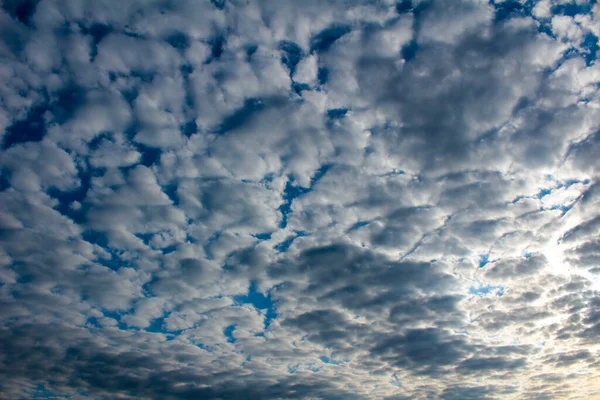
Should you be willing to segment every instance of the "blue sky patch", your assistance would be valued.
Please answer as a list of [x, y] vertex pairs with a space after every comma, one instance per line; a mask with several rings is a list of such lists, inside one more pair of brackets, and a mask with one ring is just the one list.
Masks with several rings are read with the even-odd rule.
[[150, 244], [151, 239], [154, 237], [155, 233], [136, 233], [135, 236], [142, 240], [144, 244], [149, 246]]
[[176, 244], [172, 244], [174, 245], [169, 245], [161, 248], [160, 250], [161, 250], [163, 255], [167, 255], [176, 251], [179, 246]]
[[34, 14], [39, 0], [4, 0], [2, 3], [2, 9], [13, 18], [25, 25], [28, 26], [30, 25], [30, 21]]
[[354, 231], [360, 229], [360, 228], [368, 225], [371, 221], [359, 221], [354, 224], [349, 228], [348, 232]]
[[181, 32], [174, 32], [166, 37], [166, 41], [174, 48], [181, 51], [185, 50], [190, 47], [190, 41], [187, 35]]
[[233, 336], [233, 332], [235, 331], [236, 327], [235, 325], [228, 325], [223, 331], [224, 334], [229, 344], [230, 343], [235, 343], [237, 339]]
[[160, 148], [152, 147], [140, 143], [136, 143], [136, 149], [141, 153], [141, 157], [140, 164], [149, 167], [159, 162], [162, 151]]
[[581, 46], [583, 49], [582, 56], [586, 62], [586, 66], [591, 66], [593, 62], [597, 59], [599, 48], [598, 41], [598, 37], [591, 33], [587, 33], [585, 36]]
[[546, 196], [551, 194], [553, 190], [554, 189], [541, 189], [536, 195], [537, 198], [540, 199], [541, 199]]
[[302, 91], [309, 90], [311, 89], [309, 85], [305, 83], [300, 83], [293, 81], [292, 82], [291, 86], [293, 91], [300, 96], [302, 95]]
[[90, 35], [92, 38], [91, 60], [93, 60], [97, 54], [97, 47], [100, 42], [112, 31], [112, 27], [108, 25], [100, 23], [93, 23], [89, 28], [81, 25], [81, 30], [83, 34]]
[[103, 233], [99, 231], [91, 230], [87, 230], [82, 233], [82, 239], [92, 244], [94, 244], [104, 248], [108, 248], [108, 237]]
[[126, 314], [123, 312], [112, 311], [106, 310], [102, 310], [104, 317], [110, 318], [115, 320], [117, 321], [117, 325], [120, 330], [138, 330], [140, 329], [129, 327], [128, 325], [121, 321], [121, 317]]
[[294, 240], [298, 238], [299, 237], [307, 236], [306, 232], [301, 231], [297, 231], [295, 236], [291, 236], [286, 239], [280, 243], [274, 246], [273, 248], [279, 252], [286, 252], [292, 244]]
[[195, 120], [191, 120], [182, 125], [181, 130], [184, 135], [188, 137], [189, 137], [197, 133], [198, 133], [198, 129], [197, 124]]
[[73, 117], [75, 113], [86, 101], [86, 92], [83, 88], [73, 84], [61, 90], [55, 95], [56, 99], [50, 104], [49, 109], [51, 112], [55, 121], [60, 124], [64, 123]]
[[291, 209], [293, 200], [309, 192], [309, 188], [305, 188], [298, 186], [293, 185], [291, 180], [288, 180], [285, 187], [283, 195], [284, 203], [278, 208], [282, 215], [282, 220], [280, 224], [280, 228], [284, 229], [287, 225], [287, 216], [291, 213]]
[[293, 75], [296, 67], [303, 57], [303, 52], [302, 48], [295, 43], [290, 41], [282, 41], [279, 46], [282, 54], [281, 57], [281, 62], [288, 67], [290, 71], [290, 75]]
[[585, 3], [580, 3], [573, 1], [567, 2], [563, 4], [555, 4], [551, 9], [551, 13], [554, 15], [563, 15], [573, 17], [577, 15], [584, 14], [588, 14], [591, 12], [593, 4], [595, 3], [595, 0]]
[[489, 260], [489, 253], [487, 254], [480, 255], [479, 260], [479, 268], [483, 268], [484, 267], [488, 264]]
[[277, 318], [277, 315], [274, 302], [272, 300], [270, 294], [265, 295], [257, 291], [256, 283], [252, 282], [249, 287], [247, 295], [237, 296], [234, 297], [234, 301], [238, 303], [245, 304], [251, 304], [255, 308], [261, 310], [266, 310], [264, 325], [267, 330], [270, 324], [273, 319]]
[[315, 173], [311, 179], [311, 188], [321, 179], [324, 177], [327, 172], [333, 165], [334, 164], [323, 164]]
[[272, 239], [271, 238], [272, 234], [271, 232], [267, 232], [263, 233], [260, 233], [252, 235], [259, 240], [263, 241]]
[[48, 109], [44, 106], [36, 106], [29, 110], [26, 118], [15, 122], [7, 128], [3, 139], [2, 150], [7, 149], [17, 144], [29, 142], [38, 142], [42, 140], [46, 133], [46, 127], [44, 115]]
[[[144, 329], [145, 332], [150, 333], [158, 333], [166, 336], [166, 341], [172, 340], [178, 336], [184, 331], [180, 330], [168, 330], [165, 321], [169, 313], [167, 311], [163, 316], [154, 319], [150, 321], [150, 325]], [[129, 330], [137, 330], [137, 328], [131, 328], [130, 326]]]
[[47, 192], [49, 196], [57, 200], [58, 204], [54, 208], [61, 213], [61, 214], [70, 218], [77, 223], [82, 223], [85, 218], [85, 207], [78, 209], [73, 208], [74, 202], [83, 203], [91, 186], [92, 174], [79, 166], [78, 170], [79, 184], [77, 188], [63, 192], [55, 187], [48, 188]]
[[472, 287], [469, 289], [469, 293], [473, 295], [480, 296], [484, 296], [489, 294], [493, 294], [496, 296], [503, 296], [504, 292], [504, 286], [482, 285], [477, 287]]
[[294, 178], [290, 177], [286, 184], [283, 195], [284, 202], [278, 209], [282, 215], [282, 219], [280, 224], [280, 228], [284, 229], [287, 225], [287, 216], [291, 213], [291, 209], [294, 199], [298, 198], [310, 192], [315, 184], [323, 177], [332, 166], [332, 164], [324, 164], [317, 170], [311, 179], [311, 186], [307, 188], [299, 186], [293, 184]]
[[179, 206], [180, 202], [180, 199], [178, 194], [177, 189], [178, 188], [177, 183], [170, 183], [172, 184], [168, 184], [161, 187], [162, 191], [167, 195], [172, 202], [174, 206]]
[[82, 239], [90, 243], [98, 246], [102, 248], [110, 254], [110, 258], [96, 258], [94, 262], [110, 269], [116, 271], [124, 267], [132, 267], [131, 261], [121, 259], [122, 251], [109, 247], [109, 240], [105, 233], [99, 231], [87, 230], [82, 233]]
[[165, 317], [166, 316], [161, 316], [163, 317], [156, 318], [150, 321], [150, 324], [147, 328], [143, 329], [147, 332], [152, 333], [161, 333], [165, 334], [169, 332], [165, 329], [164, 323]]
[[348, 361], [338, 361], [334, 360], [329, 357], [325, 356], [318, 357], [323, 363], [333, 365], [343, 365], [343, 364]]
[[561, 211], [561, 215], [564, 216], [567, 212], [571, 210], [571, 209], [575, 204], [575, 202], [574, 202], [570, 204], [555, 204], [551, 206], [551, 209], [554, 210], [559, 210]]
[[331, 109], [327, 110], [327, 114], [329, 118], [334, 119], [340, 119], [347, 115], [346, 114], [349, 110], [345, 108], [337, 108], [335, 109]]
[[211, 46], [211, 61], [215, 59], [219, 59], [224, 51], [225, 43], [226, 45], [226, 39], [224, 36], [218, 35], [212, 39], [209, 43]]
[[419, 46], [416, 40], [412, 40], [401, 48], [401, 55], [403, 59], [407, 62], [408, 62], [415, 58], [417, 52], [419, 48]]
[[86, 325], [90, 325], [94, 327], [95, 328], [102, 328], [102, 327], [98, 321], [96, 317], [89, 317], [86, 322]]
[[517, 17], [521, 17], [530, 16], [533, 4], [532, 5], [530, 0], [524, 3], [514, 0], [506, 0], [508, 1], [498, 2], [491, 1], [490, 3], [494, 6], [495, 10], [495, 23], [507, 20], [511, 18]]
[[286, 252], [297, 237], [298, 236], [291, 236], [286, 239], [273, 247], [276, 250], [280, 252]]
[[111, 132], [103, 132], [98, 134], [88, 142], [88, 148], [91, 150], [97, 150], [103, 142], [114, 142], [113, 136]]
[[251, 44], [246, 47], [246, 54], [248, 61], [250, 60], [252, 56], [258, 49], [258, 45], [254, 44]]
[[413, 9], [412, 1], [410, 0], [402, 0], [396, 4], [396, 11], [399, 15], [400, 14], [410, 13]]
[[35, 281], [35, 279], [34, 275], [30, 274], [19, 274], [19, 276], [16, 281], [17, 281], [18, 284], [29, 284]]
[[124, 267], [130, 267], [131, 264], [122, 260], [119, 256], [117, 251], [110, 249], [109, 251], [112, 257], [108, 258], [98, 258], [93, 261], [98, 264], [108, 268], [114, 271], [118, 271], [120, 269]]
[[211, 2], [217, 9], [222, 10], [225, 6], [226, 0], [211, 0]]
[[329, 69], [325, 67], [319, 67], [317, 73], [317, 78], [320, 85], [323, 85], [327, 83], [329, 79]]
[[322, 52], [326, 51], [338, 40], [345, 35], [351, 32], [351, 27], [347, 25], [334, 25], [323, 30], [313, 37], [311, 44], [311, 53], [316, 52]]
[[1, 192], [11, 187], [10, 181], [12, 177], [12, 170], [8, 168], [4, 167], [0, 167], [0, 192]]

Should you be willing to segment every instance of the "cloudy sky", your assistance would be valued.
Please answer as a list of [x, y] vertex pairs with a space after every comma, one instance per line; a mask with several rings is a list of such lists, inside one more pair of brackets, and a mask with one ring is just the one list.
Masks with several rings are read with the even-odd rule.
[[0, 399], [165, 399], [169, 400], [342, 399], [600, 399], [600, 65], [599, 61], [600, 5], [591, 0], [0, 0]]

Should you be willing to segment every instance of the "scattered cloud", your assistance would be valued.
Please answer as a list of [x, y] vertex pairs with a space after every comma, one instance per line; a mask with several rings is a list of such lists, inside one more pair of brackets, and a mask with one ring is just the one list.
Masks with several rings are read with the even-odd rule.
[[0, 399], [31, 398], [90, 399], [494, 399], [593, 398], [600, 396], [598, 335], [600, 331], [600, 196], [598, 155], [600, 144], [600, 69], [598, 63], [600, 6], [593, 1], [408, 0], [283, 2], [272, 0], [141, 1], [5, 0], [0, 10], [0, 392]]

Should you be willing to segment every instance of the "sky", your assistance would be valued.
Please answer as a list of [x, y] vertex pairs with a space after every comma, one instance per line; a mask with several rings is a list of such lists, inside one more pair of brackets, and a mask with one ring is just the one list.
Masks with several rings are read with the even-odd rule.
[[600, 65], [599, 61], [600, 5], [591, 0], [0, 0], [0, 399], [330, 400], [475, 399], [600, 399]]

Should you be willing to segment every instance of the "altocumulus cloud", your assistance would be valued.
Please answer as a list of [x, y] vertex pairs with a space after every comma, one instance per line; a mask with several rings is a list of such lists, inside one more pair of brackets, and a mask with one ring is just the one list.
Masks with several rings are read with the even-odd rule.
[[597, 60], [600, 31], [600, 5], [591, 0], [378, 0], [374, 1], [184, 0], [3, 0], [0, 21], [0, 399], [116, 399], [591, 399], [600, 397], [600, 65]]

